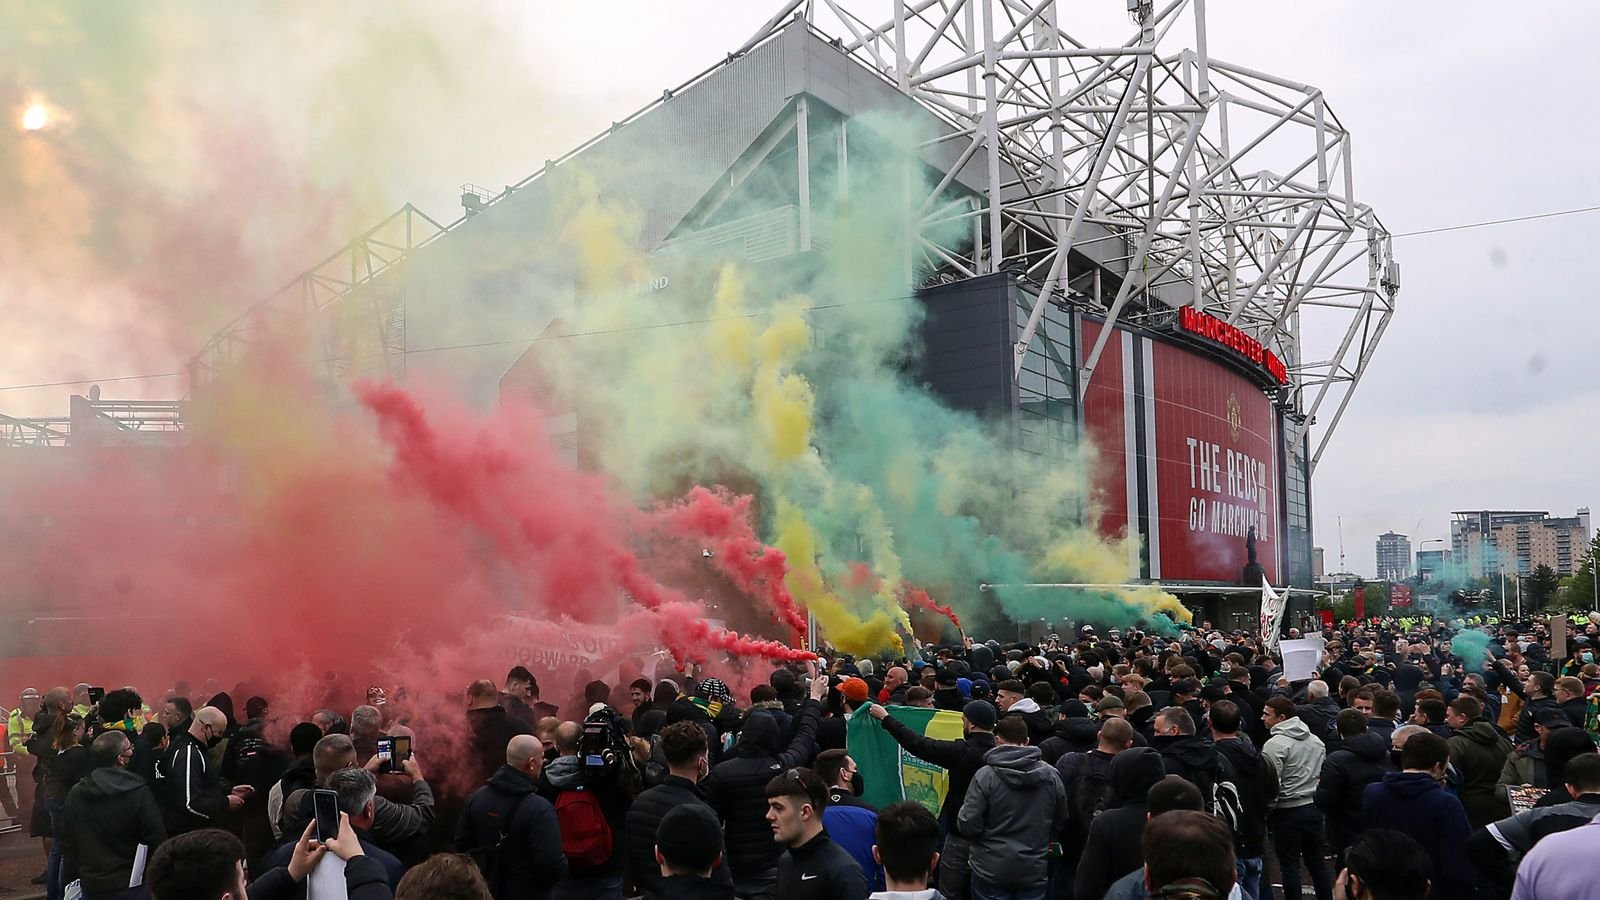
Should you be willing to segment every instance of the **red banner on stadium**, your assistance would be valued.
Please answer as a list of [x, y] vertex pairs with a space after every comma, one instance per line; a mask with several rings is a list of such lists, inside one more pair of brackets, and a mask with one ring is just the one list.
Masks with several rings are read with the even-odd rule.
[[[1227, 364], [1197, 351], [1118, 329], [1105, 346], [1083, 401], [1084, 426], [1097, 452], [1095, 480], [1101, 531], [1111, 537], [1130, 532], [1143, 539], [1146, 550], [1129, 564], [1144, 577], [1176, 582], [1193, 581], [1238, 584], [1248, 559], [1246, 540], [1252, 526], [1257, 534], [1257, 559], [1270, 582], [1280, 583], [1281, 543], [1278, 496], [1281, 474], [1277, 458], [1276, 415], [1269, 399], [1253, 380]], [[1093, 346], [1102, 324], [1085, 320], [1079, 333], [1084, 354]]]

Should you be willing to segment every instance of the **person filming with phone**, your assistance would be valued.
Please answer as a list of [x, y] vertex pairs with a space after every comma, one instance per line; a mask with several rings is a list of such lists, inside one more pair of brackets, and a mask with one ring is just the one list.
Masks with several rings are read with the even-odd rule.
[[[372, 838], [371, 832], [376, 810], [376, 780], [370, 772], [360, 768], [347, 768], [335, 772], [327, 778], [324, 789], [316, 791], [313, 798], [315, 814], [297, 843], [281, 845], [263, 859], [263, 867], [270, 870], [281, 866], [294, 876], [296, 859], [309, 853], [308, 841], [319, 843], [331, 850], [335, 846], [346, 852], [335, 852], [338, 863], [322, 858], [326, 854], [318, 853], [304, 870], [321, 869], [332, 865], [332, 871], [311, 873], [317, 883], [313, 891], [319, 898], [325, 897], [322, 889], [338, 882], [352, 856], [363, 855], [379, 863], [390, 885], [397, 884], [406, 870], [400, 860], [380, 847]], [[293, 898], [306, 897], [305, 880], [297, 878], [294, 888], [279, 896]], [[345, 845], [344, 830], [347, 826], [354, 835], [355, 847]]]

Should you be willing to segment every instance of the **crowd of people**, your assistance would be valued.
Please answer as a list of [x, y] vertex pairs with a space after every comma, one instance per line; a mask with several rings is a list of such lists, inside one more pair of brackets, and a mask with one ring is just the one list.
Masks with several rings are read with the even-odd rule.
[[[0, 809], [45, 841], [47, 897], [189, 900], [302, 898], [740, 898], [744, 900], [1059, 900], [1063, 898], [1298, 898], [1308, 884], [1318, 900], [1541, 899], [1600, 896], [1600, 867], [1587, 829], [1600, 814], [1598, 627], [1588, 621], [1552, 636], [1548, 620], [1479, 624], [1376, 620], [1323, 629], [1324, 653], [1311, 678], [1292, 681], [1259, 635], [1200, 626], [1174, 635], [1084, 627], [1066, 639], [920, 646], [906, 657], [856, 658], [826, 651], [815, 664], [735, 668], [740, 697], [722, 679], [681, 674], [614, 684], [590, 680], [562, 706], [543, 701], [536, 676], [523, 667], [465, 688], [451, 724], [408, 717], [400, 692], [372, 686], [359, 706], [281, 715], [266, 696], [250, 696], [237, 716], [232, 694], [179, 682], [151, 708], [137, 689], [27, 688], [4, 723], [22, 790]], [[878, 727], [906, 754], [946, 773], [942, 801], [867, 803], [867, 761], [854, 757], [849, 734]], [[940, 739], [908, 724], [903, 707], [930, 707], [960, 721], [961, 737]]]

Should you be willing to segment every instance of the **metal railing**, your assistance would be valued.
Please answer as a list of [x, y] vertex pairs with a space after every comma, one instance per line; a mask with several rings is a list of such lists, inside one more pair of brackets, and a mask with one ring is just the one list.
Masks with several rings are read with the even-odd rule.
[[0, 753], [0, 764], [4, 764], [0, 771], [0, 835], [21, 831], [28, 823], [31, 810], [23, 808], [17, 781], [20, 771], [15, 753]]

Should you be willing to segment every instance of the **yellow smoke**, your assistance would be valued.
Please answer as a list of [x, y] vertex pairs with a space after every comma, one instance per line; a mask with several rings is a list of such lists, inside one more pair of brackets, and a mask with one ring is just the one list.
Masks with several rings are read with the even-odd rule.
[[[1089, 531], [1075, 531], [1055, 545], [1045, 558], [1044, 567], [1047, 571], [1071, 573], [1071, 577], [1095, 584], [1122, 584], [1126, 578], [1131, 538], [1126, 537], [1116, 540], [1102, 540]], [[1176, 621], [1190, 622], [1193, 616], [1176, 597], [1155, 586], [1113, 589], [1107, 592], [1119, 601], [1138, 608], [1146, 617], [1160, 611]]]
[[863, 620], [852, 613], [838, 597], [826, 588], [823, 576], [816, 564], [816, 539], [802, 510], [781, 498], [777, 506], [775, 546], [786, 554], [790, 567], [786, 583], [796, 600], [808, 609], [816, 619], [828, 641], [839, 650], [858, 655], [875, 653], [887, 647], [902, 653], [903, 645], [888, 615], [882, 609]]

